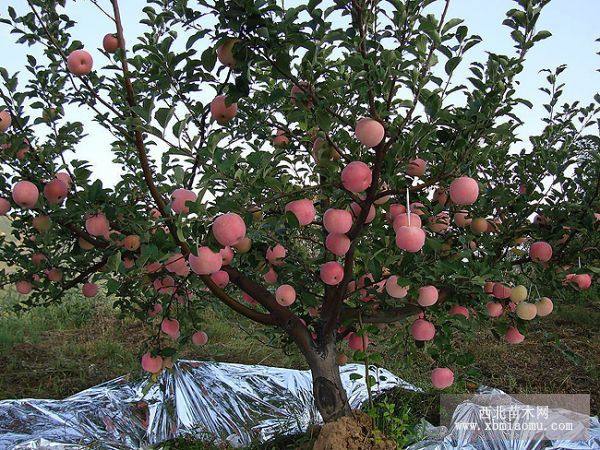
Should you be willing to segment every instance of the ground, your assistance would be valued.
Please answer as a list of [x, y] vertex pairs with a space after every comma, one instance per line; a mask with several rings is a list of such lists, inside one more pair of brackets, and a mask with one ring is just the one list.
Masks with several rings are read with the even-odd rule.
[[[13, 313], [12, 306], [18, 298], [13, 291], [5, 288], [0, 301], [0, 399], [32, 397], [43, 398], [62, 398], [89, 387], [129, 372], [139, 373], [140, 343], [149, 332], [145, 325], [118, 316], [106, 298], [86, 299], [72, 291], [62, 304], [23, 313]], [[554, 314], [532, 325], [524, 344], [509, 346], [488, 331], [479, 331], [474, 340], [461, 345], [469, 345], [477, 363], [467, 377], [458, 377], [459, 381], [452, 390], [458, 392], [472, 389], [479, 383], [500, 388], [510, 393], [592, 393], [592, 415], [600, 411], [599, 395], [600, 391], [600, 343], [595, 335], [600, 318], [597, 302], [572, 301], [567, 304], [558, 304]], [[186, 349], [182, 357], [189, 358], [304, 368], [301, 357], [261, 343], [254, 325], [243, 320], [239, 322], [208, 309], [204, 319], [210, 339], [206, 347]], [[379, 428], [395, 436], [396, 440], [411, 439], [415, 424], [424, 416], [435, 423], [437, 407], [435, 398], [416, 398], [393, 392], [384, 402], [377, 405], [371, 412]], [[384, 353], [385, 367], [415, 385], [429, 389], [429, 366], [420, 358], [406, 358], [401, 353]], [[169, 448], [190, 448], [178, 443]], [[394, 328], [385, 333], [397, 333]]]

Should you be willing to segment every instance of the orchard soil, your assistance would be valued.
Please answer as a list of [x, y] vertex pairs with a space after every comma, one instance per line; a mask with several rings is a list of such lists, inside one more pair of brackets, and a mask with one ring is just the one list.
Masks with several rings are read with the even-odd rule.
[[[139, 322], [120, 317], [106, 298], [87, 299], [73, 291], [62, 305], [20, 313], [12, 311], [17, 298], [13, 290], [0, 291], [0, 399], [33, 397], [42, 398], [62, 398], [126, 373], [139, 374], [139, 344], [151, 330]], [[473, 390], [479, 383], [500, 388], [510, 393], [592, 393], [592, 416], [600, 413], [600, 342], [597, 338], [597, 325], [600, 321], [600, 308], [596, 302], [572, 300], [567, 304], [559, 304], [552, 315], [531, 327], [524, 342], [516, 346], [509, 346], [489, 331], [479, 332], [474, 341], [463, 343], [457, 341], [455, 345], [468, 345], [476, 360], [472, 374], [465, 379], [460, 377], [451, 390], [458, 393]], [[228, 321], [226, 315], [207, 309], [204, 319], [210, 343], [200, 348], [187, 348], [180, 357], [187, 358], [304, 368], [302, 358], [293, 352], [289, 353], [258, 339], [256, 326], [249, 322]], [[401, 392], [392, 392], [382, 402], [395, 405], [395, 413], [411, 418], [406, 433], [414, 433], [414, 427], [423, 417], [435, 424], [438, 404], [434, 394], [420, 398]], [[383, 355], [388, 369], [411, 383], [430, 391], [428, 361], [407, 358], [401, 354], [387, 353]], [[360, 416], [358, 422], [339, 423], [324, 429], [339, 437], [342, 427], [352, 436], [363, 430], [362, 438], [381, 446], [363, 447], [385, 449], [386, 442], [375, 428], [366, 427]], [[266, 448], [311, 448], [318, 433], [314, 430], [301, 438], [285, 439]], [[167, 444], [164, 448], [207, 448], [195, 444], [179, 441]], [[332, 448], [325, 433], [315, 448], [323, 449]], [[385, 429], [386, 424], [379, 421], [376, 425]], [[397, 442], [402, 436], [392, 436]], [[391, 431], [383, 430], [388, 437]]]

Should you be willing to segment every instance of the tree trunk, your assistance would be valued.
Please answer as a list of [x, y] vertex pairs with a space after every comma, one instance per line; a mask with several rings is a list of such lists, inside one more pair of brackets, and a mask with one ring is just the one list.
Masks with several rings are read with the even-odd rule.
[[335, 343], [331, 343], [319, 351], [315, 351], [307, 358], [312, 375], [313, 383], [313, 392], [316, 406], [322, 417], [325, 422], [331, 422], [336, 420], [351, 413], [351, 409], [348, 400], [346, 392], [342, 384], [339, 367], [336, 361], [336, 356]]

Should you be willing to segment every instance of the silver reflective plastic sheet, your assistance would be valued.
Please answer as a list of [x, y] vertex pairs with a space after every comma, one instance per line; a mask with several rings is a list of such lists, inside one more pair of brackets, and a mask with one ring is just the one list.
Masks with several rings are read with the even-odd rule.
[[[206, 362], [178, 361], [172, 371], [164, 371], [155, 384], [147, 380], [131, 381], [122, 377], [86, 390], [63, 400], [8, 400], [0, 402], [0, 449], [79, 449], [85, 446], [104, 449], [136, 449], [159, 443], [175, 437], [186, 436], [225, 442], [237, 447], [265, 441], [284, 434], [293, 434], [306, 430], [309, 425], [320, 422], [320, 417], [313, 404], [311, 372], [261, 366]], [[342, 379], [352, 407], [357, 408], [368, 398], [364, 378], [354, 379], [351, 374], [364, 374], [364, 366], [350, 364], [341, 368]], [[380, 392], [391, 388], [400, 387], [413, 391], [417, 389], [386, 370], [372, 367], [371, 372], [378, 382], [373, 391]]]

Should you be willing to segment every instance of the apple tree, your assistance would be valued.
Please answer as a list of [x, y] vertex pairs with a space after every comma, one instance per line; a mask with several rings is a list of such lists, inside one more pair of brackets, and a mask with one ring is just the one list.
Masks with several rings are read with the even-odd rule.
[[[13, 235], [1, 238], [2, 282], [16, 285], [22, 309], [59, 301], [66, 290], [76, 288], [91, 298], [102, 288], [114, 301], [115, 307], [153, 325], [156, 331], [140, 349], [143, 369], [155, 374], [169, 367], [180, 345], [206, 343], [199, 312], [211, 304], [258, 323], [282, 343], [296, 346], [312, 371], [316, 404], [326, 422], [350, 413], [338, 371], [348, 345], [358, 360], [368, 358], [369, 346], [388, 327], [377, 346], [417, 345], [431, 361], [433, 386], [448, 388], [465, 357], [451, 345], [455, 333], [465, 334], [478, 322], [500, 330], [509, 344], [522, 342], [529, 320], [550, 314], [555, 300], [566, 292], [585, 297], [599, 268], [600, 161], [598, 131], [599, 96], [590, 104], [562, 102], [561, 67], [543, 72], [540, 81], [549, 101], [537, 106], [518, 96], [519, 77], [531, 48], [551, 35], [535, 26], [548, 0], [516, 0], [503, 21], [515, 44], [511, 54], [488, 53], [486, 60], [469, 62], [472, 48], [483, 44], [459, 19], [448, 17], [450, 0], [312, 0], [285, 5], [274, 0], [148, 0], [141, 13], [144, 32], [132, 43], [123, 37], [131, 18], [121, 16], [118, 0], [83, 1], [107, 32], [103, 42], [80, 42], [77, 25], [69, 16], [71, 0], [30, 0], [10, 3], [0, 20], [24, 51], [35, 46], [22, 74], [0, 67], [0, 212], [9, 217]], [[119, 180], [112, 187], [77, 153], [93, 141], [94, 151], [111, 159]], [[546, 108], [543, 131], [525, 139], [519, 133], [529, 108]], [[85, 136], [103, 127], [101, 138], [91, 140]]]

